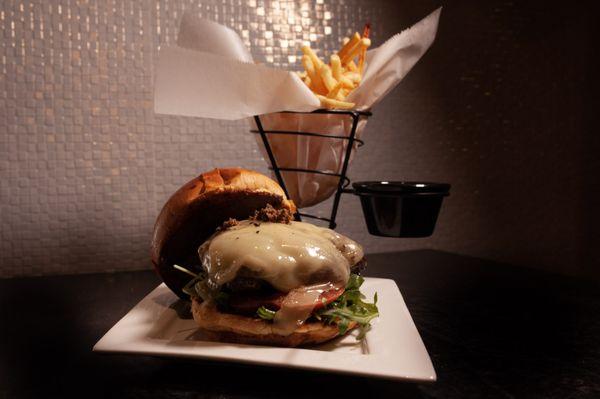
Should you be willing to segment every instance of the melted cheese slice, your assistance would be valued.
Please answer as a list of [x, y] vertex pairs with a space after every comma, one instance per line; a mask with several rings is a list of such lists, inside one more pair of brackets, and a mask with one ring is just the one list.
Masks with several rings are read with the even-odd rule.
[[348, 282], [350, 267], [363, 258], [363, 248], [352, 240], [329, 229], [302, 222], [292, 222], [288, 224], [265, 222], [257, 222], [245, 220], [234, 226], [213, 236], [198, 249], [203, 266], [207, 272], [210, 284], [217, 287], [232, 281], [243, 266], [246, 270], [244, 275], [266, 281], [279, 291], [288, 292], [303, 286], [320, 283], [331, 283], [343, 286]]

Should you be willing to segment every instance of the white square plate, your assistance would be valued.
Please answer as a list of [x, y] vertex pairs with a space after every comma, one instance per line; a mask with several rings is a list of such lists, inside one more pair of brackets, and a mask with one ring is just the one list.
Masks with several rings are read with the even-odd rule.
[[436, 375], [429, 356], [396, 284], [392, 279], [366, 278], [360, 290], [370, 299], [377, 291], [380, 316], [372, 322], [372, 328], [362, 342], [356, 341], [356, 331], [352, 334], [313, 348], [286, 348], [233, 344], [207, 341], [198, 333], [194, 320], [179, 317], [177, 311], [183, 303], [162, 283], [119, 320], [94, 346], [93, 351], [208, 359], [297, 368], [406, 380], [435, 381]]

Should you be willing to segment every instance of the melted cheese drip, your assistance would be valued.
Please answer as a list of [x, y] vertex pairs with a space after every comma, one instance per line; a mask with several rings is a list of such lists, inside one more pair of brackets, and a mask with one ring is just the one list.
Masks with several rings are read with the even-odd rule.
[[326, 291], [336, 288], [335, 284], [329, 283], [310, 286], [302, 287], [290, 291], [283, 301], [280, 309], [276, 314], [273, 321], [273, 331], [278, 334], [283, 335], [289, 335], [297, 328], [304, 323], [311, 314], [315, 306], [318, 302], [321, 294]]
[[265, 280], [278, 290], [284, 292], [289, 292], [293, 289], [308, 285], [327, 282], [345, 285], [349, 277], [351, 265], [356, 263], [364, 256], [361, 246], [352, 240], [329, 229], [302, 222], [292, 222], [288, 224], [264, 222], [259, 223], [246, 220], [224, 231], [218, 233], [199, 248], [199, 254], [212, 286], [217, 287], [233, 280], [242, 266], [248, 270], [251, 277]]

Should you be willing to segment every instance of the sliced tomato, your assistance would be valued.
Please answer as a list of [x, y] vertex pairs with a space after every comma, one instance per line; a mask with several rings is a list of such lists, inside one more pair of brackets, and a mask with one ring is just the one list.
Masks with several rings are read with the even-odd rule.
[[340, 297], [343, 294], [344, 290], [343, 288], [338, 289], [336, 288], [337, 289], [332, 289], [324, 292], [320, 295], [319, 300], [316, 304], [314, 308], [314, 310], [320, 309], [321, 308], [334, 301]]
[[[287, 294], [282, 292], [275, 292], [275, 293], [264, 295], [244, 293], [236, 293], [231, 295], [229, 301], [229, 306], [238, 312], [246, 314], [254, 314], [256, 310], [262, 306], [275, 311], [280, 309], [283, 301]], [[336, 300], [344, 291], [344, 289], [331, 289], [320, 294], [319, 299], [314, 306], [313, 310], [319, 309]]]

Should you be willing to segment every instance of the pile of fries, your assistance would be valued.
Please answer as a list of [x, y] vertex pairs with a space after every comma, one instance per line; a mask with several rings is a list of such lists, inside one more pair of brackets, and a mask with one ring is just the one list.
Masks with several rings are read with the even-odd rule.
[[344, 38], [342, 48], [335, 54], [331, 55], [329, 64], [323, 62], [308, 45], [302, 46], [302, 64], [305, 71], [298, 73], [300, 77], [319, 99], [323, 108], [332, 109], [353, 109], [356, 104], [345, 101], [347, 96], [361, 83], [367, 48], [372, 44], [369, 38], [370, 27], [367, 23], [364, 29], [362, 37], [357, 31], [351, 38]]

